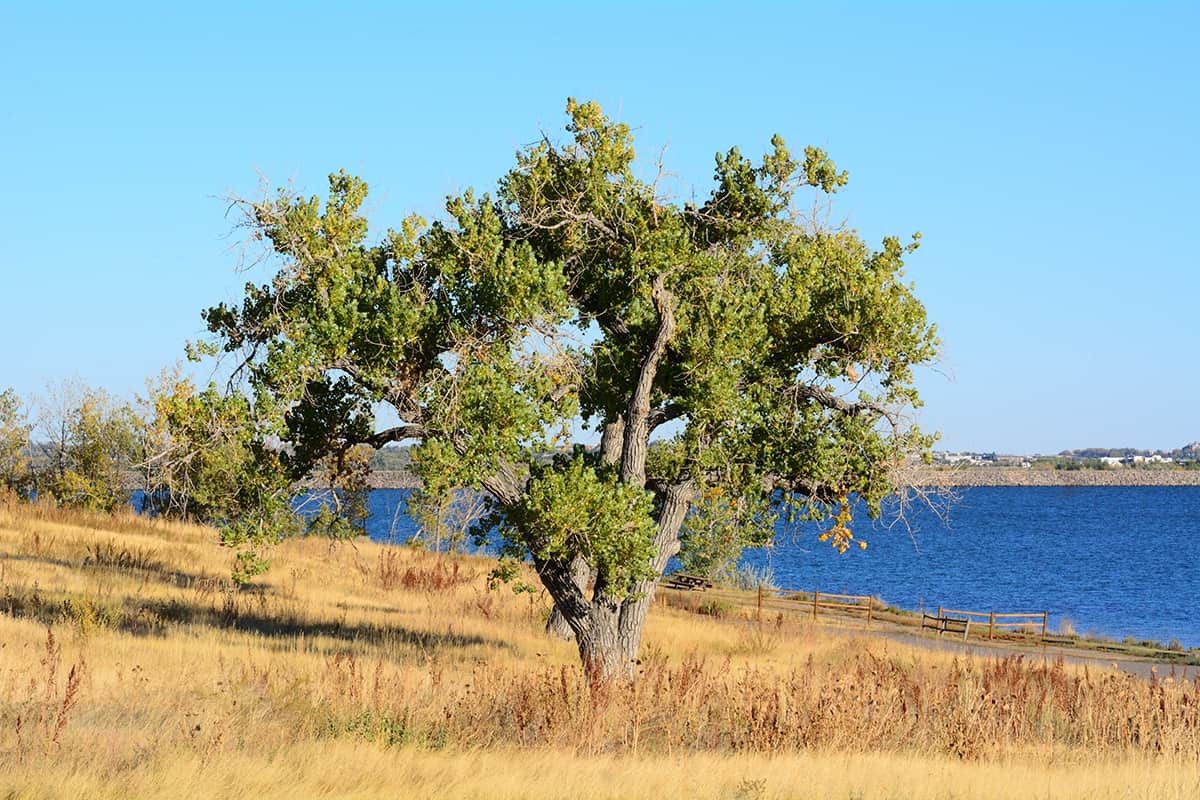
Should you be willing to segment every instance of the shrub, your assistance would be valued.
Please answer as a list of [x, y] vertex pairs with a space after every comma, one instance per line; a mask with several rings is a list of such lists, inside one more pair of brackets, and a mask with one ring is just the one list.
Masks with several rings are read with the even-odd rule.
[[748, 564], [741, 564], [728, 573], [728, 577], [724, 583], [732, 588], [744, 591], [755, 591], [760, 588], [767, 590], [773, 590], [777, 588], [775, 583], [773, 570], [768, 564], [758, 568]]
[[733, 605], [727, 602], [713, 599], [702, 602], [696, 609], [697, 613], [714, 617], [715, 618], [723, 618], [728, 616], [733, 613], [734, 609]]

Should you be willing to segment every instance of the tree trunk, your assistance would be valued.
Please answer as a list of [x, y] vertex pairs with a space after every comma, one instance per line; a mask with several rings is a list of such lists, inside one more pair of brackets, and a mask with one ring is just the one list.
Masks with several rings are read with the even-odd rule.
[[639, 624], [632, 626], [621, 625], [625, 603], [619, 605], [605, 600], [598, 600], [593, 602], [587, 623], [577, 635], [577, 642], [582, 663], [590, 684], [595, 686], [624, 681], [632, 681], [636, 674], [637, 657], [645, 616], [643, 612]]
[[[616, 621], [615, 652], [610, 659], [612, 671], [605, 673], [604, 679], [633, 679], [636, 675], [637, 659], [644, 627], [657, 585], [657, 579], [663, 573], [670, 558], [678, 552], [680, 546], [678, 535], [695, 491], [692, 483], [688, 481], [668, 487], [662, 495], [657, 534], [654, 543], [655, 555], [651, 565], [653, 576], [638, 582], [633, 591], [620, 605]], [[580, 651], [583, 656], [583, 646], [581, 642]]]
[[[553, 607], [545, 628], [547, 634], [555, 638], [566, 640], [572, 638], [575, 634], [565, 614], [561, 611], [557, 602]], [[591, 570], [585, 559], [576, 556], [572, 563], [572, 578], [581, 595], [585, 593], [591, 578]]]
[[[619, 464], [620, 460], [625, 426], [623, 418], [618, 415], [604, 425], [600, 450], [602, 463], [613, 465]], [[548, 635], [564, 640], [572, 638], [576, 635], [568, 620], [556, 601], [547, 622], [546, 631]], [[572, 568], [574, 581], [581, 595], [585, 596], [589, 584], [592, 578], [591, 570], [584, 559], [576, 558], [572, 563]]]
[[590, 602], [585, 596], [586, 585], [582, 586], [576, 581], [575, 564], [559, 560], [535, 560], [535, 566], [563, 619], [575, 636], [585, 672], [593, 685], [634, 680], [643, 630], [659, 576], [669, 560], [679, 549], [678, 533], [694, 493], [693, 484], [686, 482], [668, 487], [662, 495], [657, 532], [654, 543], [653, 576], [638, 582], [629, 596], [619, 599], [609, 593], [602, 576], [597, 576], [597, 584]]
[[545, 633], [550, 637], [562, 640], [567, 640], [573, 637], [574, 633], [566, 617], [555, 604], [552, 609], [545, 627]]

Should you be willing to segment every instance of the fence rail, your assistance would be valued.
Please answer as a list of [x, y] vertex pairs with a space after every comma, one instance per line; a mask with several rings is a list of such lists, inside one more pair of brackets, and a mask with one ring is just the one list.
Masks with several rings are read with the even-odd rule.
[[1040, 639], [1046, 640], [1048, 621], [1048, 612], [1010, 612], [1000, 613], [993, 611], [984, 612], [938, 607], [938, 619], [943, 619], [948, 615], [967, 618], [974, 622], [981, 624], [986, 621], [988, 628], [987, 639], [993, 639], [998, 628], [1003, 633], [1007, 628], [1016, 631], [1040, 628]]
[[829, 612], [838, 612], [843, 614], [862, 615], [868, 627], [873, 623], [874, 601], [871, 596], [864, 596], [828, 593], [813, 591], [811, 592], [784, 592], [779, 595], [785, 599], [793, 600], [810, 606], [813, 620], [819, 619], [822, 610]]

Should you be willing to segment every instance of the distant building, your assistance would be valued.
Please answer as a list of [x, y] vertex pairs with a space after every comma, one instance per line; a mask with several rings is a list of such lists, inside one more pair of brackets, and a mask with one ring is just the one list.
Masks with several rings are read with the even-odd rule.
[[1168, 456], [1164, 456], [1158, 453], [1146, 456], [1140, 455], [1134, 455], [1130, 459], [1126, 459], [1127, 463], [1139, 464], [1152, 463], [1174, 463], [1174, 460]]

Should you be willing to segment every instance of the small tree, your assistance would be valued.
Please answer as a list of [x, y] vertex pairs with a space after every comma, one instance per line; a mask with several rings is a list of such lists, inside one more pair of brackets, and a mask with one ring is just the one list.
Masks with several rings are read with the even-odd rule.
[[723, 582], [730, 582], [736, 576], [738, 558], [747, 547], [763, 546], [772, 540], [778, 515], [772, 511], [770, 499], [759, 496], [728, 497], [719, 487], [712, 487], [705, 493], [697, 497], [692, 511], [685, 520], [680, 531], [680, 560], [686, 572], [704, 576]]
[[30, 473], [29, 455], [31, 426], [21, 401], [15, 391], [9, 388], [0, 393], [0, 486], [19, 493], [26, 491]]
[[412, 494], [408, 501], [408, 511], [419, 525], [419, 532], [414, 538], [433, 551], [461, 552], [468, 543], [472, 532], [487, 512], [488, 506], [486, 499], [473, 491], [462, 489], [446, 491], [419, 491]]
[[[264, 431], [255, 423], [251, 400], [238, 392], [226, 393], [213, 383], [200, 392], [176, 368], [150, 384], [145, 403], [147, 420], [140, 459], [147, 509], [153, 513], [219, 526], [223, 545], [243, 548], [235, 561], [234, 579], [244, 583], [268, 566], [261, 552], [265, 544], [305, 529], [293, 513], [292, 492], [295, 475], [286, 467], [286, 455], [274, 440], [259, 438]], [[339, 454], [345, 464], [366, 459], [363, 447]], [[365, 468], [348, 474], [365, 475]], [[365, 516], [365, 508], [361, 508], [358, 517]], [[340, 509], [348, 517], [349, 509]]]
[[[656, 579], [679, 548], [679, 532], [690, 507], [717, 488], [728, 498], [758, 498], [780, 511], [834, 520], [829, 537], [842, 550], [853, 537], [843, 515], [853, 494], [878, 515], [881, 500], [894, 489], [891, 470], [932, 443], [902, 416], [918, 400], [911, 369], [935, 356], [936, 336], [900, 271], [907, 248], [892, 237], [873, 250], [852, 230], [822, 228], [795, 208], [797, 189], [831, 195], [848, 180], [823, 151], [811, 147], [795, 157], [778, 136], [758, 164], [734, 149], [717, 157], [712, 191], [700, 202], [673, 203], [636, 175], [631, 129], [604, 116], [596, 104], [568, 101], [567, 141], [544, 140], [521, 151], [493, 195], [468, 192], [448, 199], [445, 219], [429, 225], [414, 215], [373, 245], [361, 210], [367, 184], [343, 173], [332, 175], [326, 202], [285, 191], [258, 201], [239, 201], [251, 239], [262, 242], [276, 272], [262, 285], [248, 284], [241, 307], [218, 305], [203, 317], [248, 384], [256, 442], [278, 442], [292, 475], [341, 470], [338, 455], [358, 446], [412, 440], [414, 465], [429, 493], [465, 487], [483, 492], [506, 555], [529, 560], [576, 639], [584, 666], [596, 681], [631, 675]], [[373, 408], [389, 405], [401, 424], [376, 431]], [[595, 449], [571, 438], [587, 426], [600, 435]]]
[[43, 439], [40, 444], [44, 454], [43, 466], [37, 480], [37, 492], [67, 506], [110, 512], [128, 501], [133, 484], [140, 420], [131, 406], [114, 398], [102, 389], [94, 389], [75, 382], [65, 382], [52, 390], [42, 404], [40, 420]]

